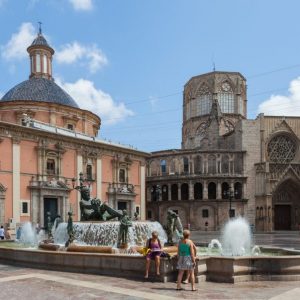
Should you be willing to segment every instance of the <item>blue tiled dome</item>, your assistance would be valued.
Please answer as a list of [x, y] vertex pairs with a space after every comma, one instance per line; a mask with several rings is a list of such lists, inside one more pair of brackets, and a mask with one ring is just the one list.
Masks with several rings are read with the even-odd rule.
[[43, 78], [32, 78], [22, 82], [14, 87], [5, 94], [0, 101], [1, 102], [15, 101], [22, 100], [30, 101], [47, 102], [60, 104], [69, 106], [79, 108], [77, 104], [74, 99], [61, 88], [52, 80], [47, 79]]

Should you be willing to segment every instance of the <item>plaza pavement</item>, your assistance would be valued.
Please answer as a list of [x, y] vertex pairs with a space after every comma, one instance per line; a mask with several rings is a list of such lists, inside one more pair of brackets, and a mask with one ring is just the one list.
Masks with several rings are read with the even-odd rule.
[[[184, 291], [176, 291], [176, 283], [162, 283], [155, 280], [155, 277], [151, 277], [147, 280], [142, 279], [136, 280], [105, 276], [41, 270], [5, 265], [0, 265], [0, 300], [4, 299], [19, 300], [73, 300], [82, 299], [86, 300], [93, 299], [105, 300], [124, 299], [152, 299], [156, 300], [179, 299], [216, 299], [275, 300], [300, 300], [300, 282], [296, 281], [283, 282], [273, 281], [248, 282], [231, 284], [206, 282], [197, 283], [197, 292], [190, 291], [190, 285], [183, 285]], [[259, 245], [272, 246], [300, 249], [300, 234], [297, 232], [278, 232], [271, 234], [263, 234], [257, 233], [254, 235], [255, 243]], [[219, 233], [211, 232], [200, 232], [192, 231], [192, 238], [198, 243], [207, 243], [213, 238], [219, 238]]]
[[190, 291], [190, 286], [183, 286], [187, 290], [181, 291], [176, 291], [176, 284], [156, 282], [153, 277], [146, 281], [142, 279], [140, 281], [123, 279], [115, 277], [49, 271], [0, 265], [0, 299], [35, 300], [73, 300], [82, 299], [86, 300], [93, 299], [105, 300], [124, 299], [150, 299], [157, 300], [180, 299], [236, 299], [295, 300], [300, 298], [300, 291], [299, 282], [251, 282], [232, 284], [224, 284], [207, 282], [203, 282], [197, 285], [198, 290], [195, 292]]

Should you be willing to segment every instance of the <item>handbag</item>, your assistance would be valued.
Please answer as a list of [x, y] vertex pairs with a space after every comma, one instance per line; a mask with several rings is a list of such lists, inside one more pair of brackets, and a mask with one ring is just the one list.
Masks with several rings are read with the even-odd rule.
[[151, 250], [151, 249], [147, 247], [143, 247], [141, 250], [141, 254], [144, 256], [146, 256]]

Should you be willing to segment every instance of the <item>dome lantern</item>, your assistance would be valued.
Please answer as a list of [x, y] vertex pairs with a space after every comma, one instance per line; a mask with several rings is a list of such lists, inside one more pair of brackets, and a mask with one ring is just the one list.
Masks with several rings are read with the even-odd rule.
[[39, 29], [37, 37], [34, 40], [31, 45], [27, 48], [27, 52], [28, 52], [30, 57], [31, 73], [29, 78], [41, 78], [52, 79], [52, 57], [54, 53], [54, 49], [50, 47], [45, 38], [42, 34], [41, 23], [39, 21]]

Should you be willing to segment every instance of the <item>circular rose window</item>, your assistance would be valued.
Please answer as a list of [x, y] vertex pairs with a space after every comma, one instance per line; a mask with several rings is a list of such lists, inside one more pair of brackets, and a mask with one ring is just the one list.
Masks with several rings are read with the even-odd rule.
[[296, 152], [296, 147], [297, 149], [295, 142], [289, 137], [285, 135], [280, 135], [271, 139], [271, 141], [269, 142], [267, 150], [270, 161], [280, 163], [287, 163], [293, 160], [295, 156]]

